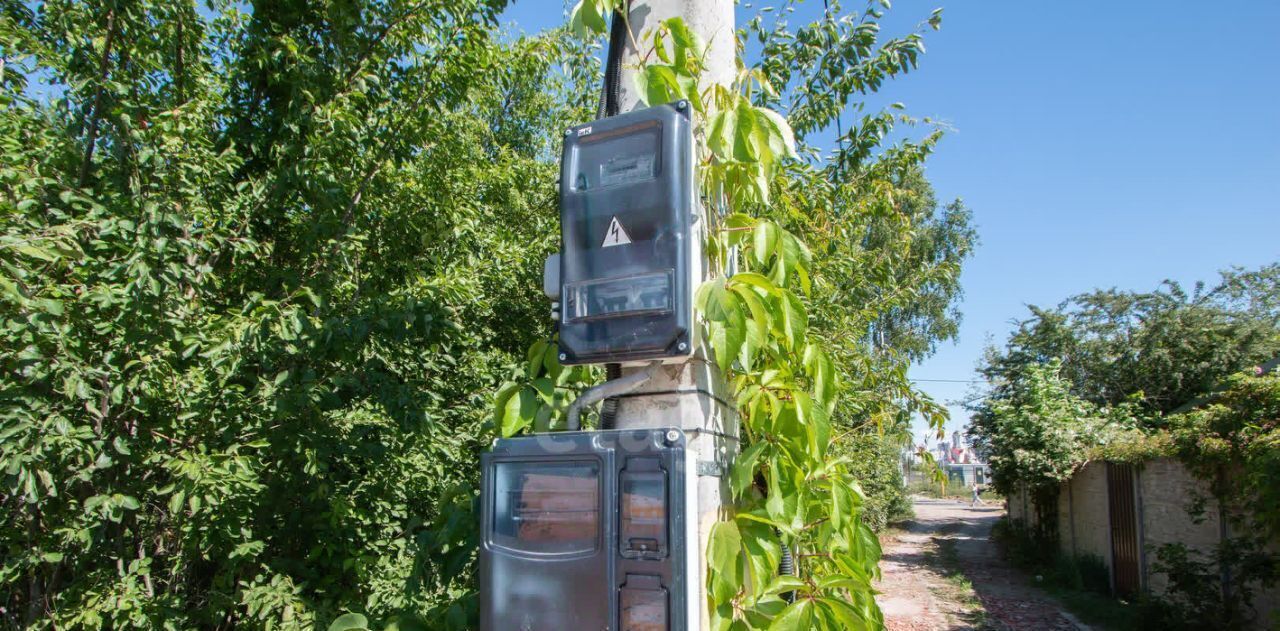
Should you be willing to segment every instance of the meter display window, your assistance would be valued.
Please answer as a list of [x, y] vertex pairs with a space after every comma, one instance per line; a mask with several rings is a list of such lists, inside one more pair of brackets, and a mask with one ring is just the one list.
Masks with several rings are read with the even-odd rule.
[[661, 124], [657, 121], [647, 121], [634, 126], [583, 137], [577, 146], [573, 158], [573, 188], [578, 191], [594, 190], [656, 179], [660, 168]]
[[620, 548], [623, 556], [633, 558], [664, 558], [667, 552], [667, 538], [668, 506], [666, 473], [660, 469], [657, 459], [633, 458], [628, 461], [627, 468], [620, 474]]
[[494, 467], [493, 520], [490, 543], [509, 549], [533, 553], [559, 554], [588, 552], [597, 549], [600, 528], [600, 467], [595, 461], [545, 463], [531, 462], [499, 462]]
[[630, 276], [570, 284], [566, 286], [564, 311], [569, 321], [578, 322], [628, 316], [666, 314], [672, 311], [672, 271]]

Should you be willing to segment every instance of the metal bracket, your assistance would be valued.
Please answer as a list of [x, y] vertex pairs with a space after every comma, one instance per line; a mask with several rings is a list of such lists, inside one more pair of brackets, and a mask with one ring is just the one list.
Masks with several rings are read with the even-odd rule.
[[713, 461], [698, 461], [696, 465], [697, 475], [711, 477], [724, 477], [724, 468], [719, 462]]

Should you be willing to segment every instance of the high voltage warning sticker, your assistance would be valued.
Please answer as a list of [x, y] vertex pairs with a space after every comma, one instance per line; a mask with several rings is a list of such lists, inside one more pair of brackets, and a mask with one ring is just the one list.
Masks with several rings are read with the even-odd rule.
[[631, 239], [615, 215], [613, 216], [607, 230], [601, 248], [627, 244], [632, 243]]

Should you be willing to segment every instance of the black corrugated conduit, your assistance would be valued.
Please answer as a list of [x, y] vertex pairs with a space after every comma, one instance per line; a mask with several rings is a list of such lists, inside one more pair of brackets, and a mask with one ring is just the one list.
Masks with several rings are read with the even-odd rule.
[[[604, 83], [598, 109], [597, 117], [602, 118], [614, 116], [620, 112], [622, 60], [626, 45], [627, 22], [622, 12], [614, 11], [611, 17], [610, 33], [604, 68]], [[630, 10], [628, 1], [626, 10]]]
[[[781, 557], [778, 570], [778, 574], [782, 576], [793, 576], [795, 573], [794, 559], [789, 546], [784, 544], [782, 547]], [[795, 592], [788, 592], [781, 594], [782, 598], [789, 603], [793, 603], [795, 598]]]

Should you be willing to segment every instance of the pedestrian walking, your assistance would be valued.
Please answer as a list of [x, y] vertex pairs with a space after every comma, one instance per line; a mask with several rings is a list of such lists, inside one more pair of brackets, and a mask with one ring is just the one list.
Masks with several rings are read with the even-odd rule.
[[985, 503], [980, 497], [980, 493], [981, 487], [975, 482], [971, 485], [972, 496], [971, 507], [974, 507], [978, 505], [985, 505]]

